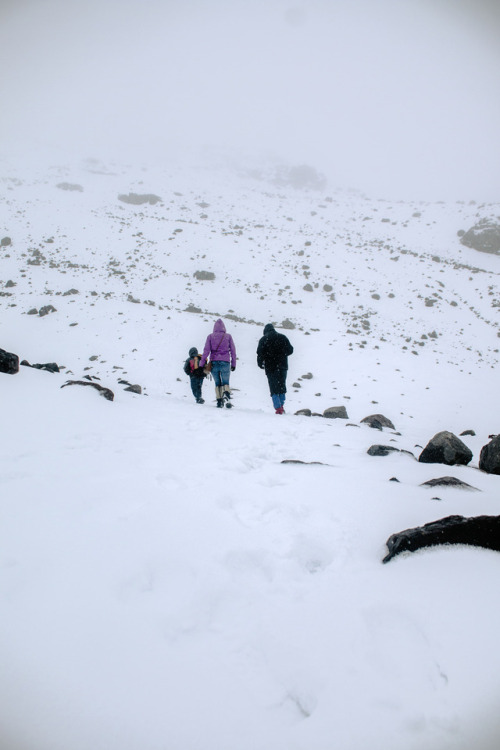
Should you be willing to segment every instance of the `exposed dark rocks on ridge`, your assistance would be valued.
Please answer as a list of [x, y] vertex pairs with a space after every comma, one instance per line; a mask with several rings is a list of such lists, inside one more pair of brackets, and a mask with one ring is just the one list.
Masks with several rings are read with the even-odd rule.
[[26, 360], [22, 360], [20, 364], [23, 366], [30, 367], [35, 369], [44, 370], [52, 373], [56, 373], [60, 372], [60, 367], [55, 363], [35, 364], [31, 364]]
[[484, 547], [493, 550], [500, 551], [500, 516], [482, 516], [467, 518], [457, 515], [453, 515], [424, 525], [399, 532], [390, 536], [387, 542], [388, 553], [383, 559], [384, 564], [402, 552], [412, 552], [420, 548], [439, 545], [461, 544]]
[[443, 431], [436, 434], [429, 442], [420, 455], [418, 460], [423, 463], [440, 463], [448, 465], [467, 465], [472, 459], [472, 451], [457, 437], [452, 433], [447, 431]]
[[78, 381], [70, 380], [61, 386], [62, 389], [67, 386], [74, 385], [90, 386], [97, 390], [104, 398], [110, 401], [114, 401], [114, 393], [108, 388], [104, 387], [97, 383], [90, 381]]
[[479, 468], [486, 473], [500, 475], [500, 435], [497, 435], [492, 438], [490, 442], [481, 449], [479, 463]]
[[0, 348], [0, 372], [8, 374], [15, 374], [19, 372], [19, 359], [18, 355], [6, 351]]

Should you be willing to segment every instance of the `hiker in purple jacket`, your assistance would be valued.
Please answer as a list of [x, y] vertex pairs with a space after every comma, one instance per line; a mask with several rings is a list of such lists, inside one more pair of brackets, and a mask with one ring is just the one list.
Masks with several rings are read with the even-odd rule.
[[227, 333], [224, 323], [220, 318], [214, 324], [213, 333], [207, 337], [200, 365], [203, 369], [209, 357], [212, 365], [211, 373], [214, 379], [217, 402], [217, 407], [221, 408], [225, 405], [228, 409], [233, 405], [230, 403], [231, 393], [229, 384], [230, 372], [235, 370], [236, 364], [236, 352], [234, 343], [231, 335]]

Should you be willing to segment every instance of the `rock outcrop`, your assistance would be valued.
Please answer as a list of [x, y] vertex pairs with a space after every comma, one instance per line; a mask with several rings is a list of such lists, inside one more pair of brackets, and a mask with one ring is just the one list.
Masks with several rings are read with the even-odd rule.
[[0, 348], [0, 372], [8, 374], [15, 374], [19, 372], [19, 358], [16, 354], [8, 352]]
[[487, 445], [483, 446], [480, 453], [479, 466], [481, 470], [491, 474], [500, 474], [500, 435], [495, 435]]
[[424, 463], [441, 463], [447, 465], [467, 465], [471, 460], [473, 455], [471, 450], [456, 436], [452, 433], [447, 431], [443, 431], [436, 434], [429, 442], [420, 455], [418, 461]]
[[460, 241], [463, 245], [485, 253], [500, 254], [500, 225], [489, 219], [482, 219], [474, 226], [462, 235]]
[[390, 429], [395, 429], [395, 428], [391, 420], [390, 420], [381, 414], [375, 414], [366, 417], [361, 420], [361, 424], [368, 424], [372, 428], [381, 430], [386, 427]]
[[439, 545], [460, 544], [478, 546], [500, 551], [500, 516], [482, 516], [467, 518], [458, 515], [454, 515], [426, 524], [421, 527], [412, 528], [392, 535], [387, 541], [388, 554], [383, 558], [385, 564], [398, 554], [405, 551], [412, 552], [420, 548]]

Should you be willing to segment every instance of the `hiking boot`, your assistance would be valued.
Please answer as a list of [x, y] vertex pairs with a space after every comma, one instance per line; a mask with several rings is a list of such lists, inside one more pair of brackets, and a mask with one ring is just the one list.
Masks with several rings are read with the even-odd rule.
[[222, 398], [218, 398], [217, 401], [217, 408], [222, 408], [224, 405], [223, 399]]
[[284, 413], [284, 411], [283, 407], [280, 407], [275, 410], [276, 415], [277, 414], [281, 414], [280, 415]]
[[223, 394], [223, 398], [225, 401], [229, 401], [231, 399], [231, 395], [230, 391], [226, 390]]
[[204, 399], [200, 397], [196, 401], [196, 403], [200, 404], [204, 404], [205, 403]]

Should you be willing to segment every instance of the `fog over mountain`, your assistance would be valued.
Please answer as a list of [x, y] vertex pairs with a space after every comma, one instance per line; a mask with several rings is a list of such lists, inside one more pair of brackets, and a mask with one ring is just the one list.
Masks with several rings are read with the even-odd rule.
[[499, 150], [500, 102], [497, 94], [500, 66], [498, 11], [493, 3], [374, 0], [235, 2], [106, 0], [100, 1], [21, 0], [1, 3], [0, 92], [3, 114], [0, 125], [0, 155], [22, 154], [28, 158], [53, 147], [75, 156], [166, 162], [175, 155], [226, 154], [233, 159], [310, 164], [327, 175], [331, 184], [358, 188], [387, 198], [498, 200], [499, 191]]

